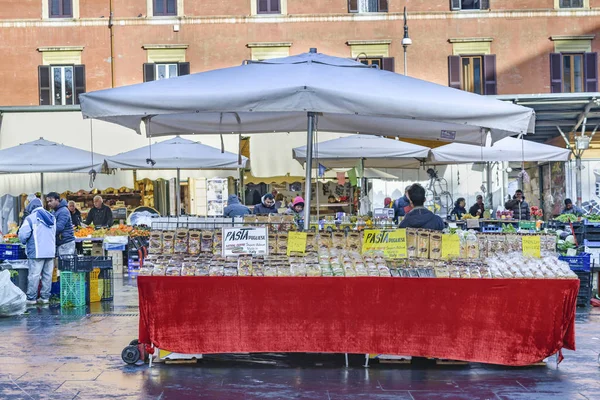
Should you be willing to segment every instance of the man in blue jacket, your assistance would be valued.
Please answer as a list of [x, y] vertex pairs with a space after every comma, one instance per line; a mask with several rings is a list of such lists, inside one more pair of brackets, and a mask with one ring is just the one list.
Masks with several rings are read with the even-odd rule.
[[70, 255], [75, 255], [76, 248], [75, 243], [74, 230], [67, 201], [63, 199], [61, 201], [59, 193], [52, 192], [47, 195], [47, 202], [50, 209], [54, 210], [54, 214], [56, 219], [56, 236], [57, 256]]
[[436, 230], [441, 231], [444, 229], [445, 225], [442, 219], [424, 207], [425, 197], [426, 191], [420, 184], [413, 184], [407, 191], [407, 195], [413, 207], [412, 211], [409, 211], [399, 225], [400, 228], [410, 228]]
[[411, 186], [407, 186], [405, 189], [405, 194], [401, 197], [394, 201], [393, 205], [394, 213], [394, 220], [393, 220], [396, 224], [398, 221], [399, 217], [404, 217], [406, 213], [405, 212], [405, 208], [409, 206], [410, 206], [410, 202], [407, 196], [408, 191], [410, 187]]
[[28, 214], [20, 228], [18, 234], [20, 242], [26, 246], [26, 252], [28, 259], [29, 273], [28, 273], [27, 302], [28, 305], [36, 304], [40, 279], [41, 277], [42, 287], [39, 301], [44, 304], [48, 304], [50, 295], [56, 247], [56, 226], [54, 216], [42, 207], [42, 203], [40, 199], [35, 198], [27, 205], [26, 210]]
[[249, 208], [241, 204], [237, 195], [233, 194], [228, 196], [228, 204], [224, 210], [224, 217], [237, 217], [246, 215], [250, 214]]

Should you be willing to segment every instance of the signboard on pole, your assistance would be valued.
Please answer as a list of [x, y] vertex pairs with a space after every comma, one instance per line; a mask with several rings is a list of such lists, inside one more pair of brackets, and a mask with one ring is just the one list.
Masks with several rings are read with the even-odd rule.
[[223, 228], [222, 241], [222, 254], [224, 257], [231, 256], [238, 256], [243, 254], [264, 255], [268, 255], [268, 235], [267, 228], [251, 227], [244, 227], [242, 228]]

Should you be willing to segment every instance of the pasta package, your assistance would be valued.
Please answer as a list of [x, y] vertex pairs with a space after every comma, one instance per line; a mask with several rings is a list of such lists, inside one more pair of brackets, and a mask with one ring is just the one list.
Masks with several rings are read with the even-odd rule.
[[346, 239], [347, 247], [346, 245], [347, 250], [352, 251], [360, 251], [362, 246], [362, 241], [361, 232], [349, 232]]
[[413, 258], [417, 257], [417, 233], [415, 230], [411, 229], [407, 229], [406, 231], [407, 241], [407, 252], [408, 258]]
[[208, 230], [204, 230], [201, 232], [201, 236], [200, 251], [203, 253], [211, 253], [213, 250], [213, 231]]
[[188, 247], [189, 243], [188, 241], [189, 235], [189, 231], [186, 229], [177, 229], [175, 233], [174, 246], [174, 253], [180, 254], [184, 254], [188, 253]]
[[339, 250], [344, 250], [346, 247], [346, 236], [344, 232], [334, 232], [332, 236], [332, 247]]
[[164, 233], [163, 231], [163, 249], [162, 253], [165, 254], [173, 254], [174, 252], [174, 245], [175, 235], [173, 232], [169, 231], [165, 231]]
[[312, 232], [307, 232], [306, 252], [308, 253], [315, 252], [318, 250], [316, 233]]
[[280, 231], [287, 232], [292, 231], [295, 226], [295, 220], [293, 215], [285, 215], [281, 216], [281, 223], [279, 227]]
[[252, 215], [246, 215], [243, 217], [243, 221], [244, 225], [251, 226], [255, 225], [256, 223], [256, 216], [251, 214]]
[[220, 231], [216, 231], [218, 232], [215, 232], [212, 244], [213, 244], [213, 254], [218, 255], [222, 254], [222, 232]]
[[322, 232], [318, 234], [318, 245], [320, 249], [326, 249], [328, 250], [332, 248], [332, 238], [331, 233], [326, 232]]
[[277, 234], [275, 233], [269, 232], [268, 237], [268, 246], [269, 254], [276, 254], [277, 250]]
[[471, 233], [467, 235], [466, 239], [467, 251], [467, 258], [472, 259], [478, 259], [480, 255], [479, 247], [479, 243], [477, 238], [476, 235], [475, 235]]
[[430, 244], [430, 233], [425, 231], [420, 231], [422, 232], [418, 232], [418, 255], [416, 255], [420, 258], [429, 258]]
[[159, 254], [162, 252], [163, 246], [163, 236], [162, 231], [152, 231], [150, 235], [149, 242], [149, 251], [150, 253]]
[[288, 239], [288, 234], [286, 233], [280, 232], [282, 233], [277, 234], [277, 254], [283, 255], [287, 255]]
[[189, 233], [189, 244], [188, 248], [189, 254], [196, 255], [200, 253], [201, 249], [201, 232], [197, 230], [190, 230]]
[[431, 233], [430, 238], [430, 258], [433, 259], [439, 259], [441, 258], [442, 248], [442, 237], [440, 233]]

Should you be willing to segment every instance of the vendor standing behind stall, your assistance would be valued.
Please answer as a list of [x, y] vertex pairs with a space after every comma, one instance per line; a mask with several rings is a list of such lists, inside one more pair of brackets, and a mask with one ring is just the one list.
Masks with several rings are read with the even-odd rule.
[[520, 220], [530, 220], [530, 211], [528, 203], [525, 200], [522, 190], [518, 189], [515, 193], [512, 200], [507, 201], [505, 204], [505, 208], [510, 211], [513, 211], [513, 218]]
[[406, 215], [399, 225], [400, 228], [411, 228], [436, 230], [440, 231], [444, 229], [445, 225], [442, 219], [423, 206], [425, 201], [425, 190], [420, 184], [413, 184], [407, 191], [406, 195], [410, 202], [413, 208]]
[[77, 209], [74, 201], [69, 201], [67, 207], [71, 214], [71, 218], [73, 226], [76, 227], [80, 227], [82, 223], [82, 219], [80, 210]]
[[109, 207], [104, 204], [101, 196], [95, 196], [93, 200], [94, 207], [90, 210], [84, 223], [87, 225], [93, 224], [95, 228], [96, 227], [111, 227], [113, 224], [113, 216], [112, 211]]
[[485, 209], [483, 201], [483, 196], [481, 195], [477, 195], [476, 199], [476, 203], [472, 206], [470, 207], [469, 212], [473, 217], [478, 217], [482, 218], [484, 214]]
[[564, 202], [565, 206], [561, 213], [562, 214], [573, 214], [577, 216], [581, 216], [585, 214], [584, 210], [574, 205], [571, 199], [567, 198]]
[[261, 203], [254, 206], [254, 214], [259, 215], [277, 214], [278, 210], [275, 206], [275, 202], [274, 197], [270, 192], [261, 198]]
[[454, 216], [455, 220], [460, 220], [467, 212], [465, 208], [466, 203], [465, 199], [461, 197], [462, 198], [458, 198], [453, 209], [449, 215]]

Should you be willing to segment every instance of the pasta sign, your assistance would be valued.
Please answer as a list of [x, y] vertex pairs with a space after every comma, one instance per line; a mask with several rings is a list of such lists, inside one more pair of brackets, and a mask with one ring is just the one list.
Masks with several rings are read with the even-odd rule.
[[385, 257], [392, 258], [407, 258], [406, 229], [398, 229], [396, 230], [389, 231], [381, 230], [365, 230], [363, 235], [362, 254], [373, 251], [383, 251]]
[[223, 228], [223, 238], [222, 249], [224, 257], [231, 256], [238, 256], [242, 254], [268, 255], [268, 234], [266, 228]]

